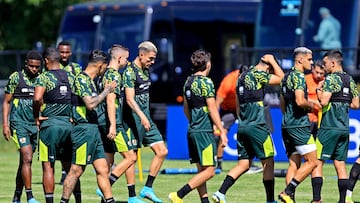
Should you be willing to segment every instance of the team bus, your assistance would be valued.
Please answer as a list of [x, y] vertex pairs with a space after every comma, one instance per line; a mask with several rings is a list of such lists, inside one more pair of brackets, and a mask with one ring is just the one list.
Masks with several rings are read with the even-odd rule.
[[186, 78], [190, 73], [190, 57], [193, 51], [200, 48], [207, 50], [212, 54], [212, 69], [210, 76], [217, 87], [225, 74], [240, 64], [250, 65], [255, 63], [263, 53], [274, 53], [284, 69], [289, 69], [292, 65], [292, 51], [295, 46], [306, 46], [315, 51], [314, 58], [320, 58], [322, 51], [319, 44], [313, 41], [313, 37], [317, 32], [321, 19], [319, 12], [319, 7], [327, 7], [331, 12], [341, 23], [341, 35], [342, 49], [346, 58], [345, 63], [345, 69], [356, 77], [358, 69], [359, 26], [360, 20], [359, 11], [360, 5], [358, 0], [333, 0], [329, 1], [319, 0], [150, 0], [136, 1], [124, 0], [113, 2], [93, 2], [71, 5], [65, 11], [59, 31], [58, 41], [64, 40], [72, 43], [75, 60], [85, 65], [89, 51], [93, 49], [101, 49], [106, 51], [114, 43], [122, 44], [130, 49], [130, 61], [137, 55], [137, 45], [144, 40], [149, 40], [156, 44], [159, 50], [156, 62], [151, 70], [152, 87], [151, 91], [153, 104], [180, 104], [182, 100], [182, 86]]
[[[255, 62], [258, 56], [264, 52], [273, 52], [277, 55], [285, 69], [292, 66], [291, 57], [291, 50], [294, 46], [305, 45], [320, 53], [321, 48], [313, 39], [321, 19], [319, 13], [319, 7], [327, 7], [340, 22], [342, 26], [341, 33], [342, 48], [346, 57], [345, 64], [347, 71], [356, 74], [358, 69], [357, 65], [359, 38], [359, 15], [360, 5], [358, 0], [334, 0], [330, 1], [316, 0], [206, 0], [169, 0], [165, 1], [157, 0], [149, 0], [145, 1], [123, 1], [100, 3], [86, 3], [69, 6], [65, 12], [60, 29], [58, 41], [63, 40], [72, 42], [76, 60], [82, 63], [86, 63], [86, 56], [89, 51], [96, 48], [106, 50], [114, 43], [120, 43], [130, 48], [130, 60], [137, 55], [137, 45], [144, 40], [149, 40], [155, 43], [159, 49], [159, 53], [156, 63], [152, 68], [151, 76], [153, 85], [152, 102], [176, 103], [181, 95], [181, 87], [186, 77], [189, 73], [189, 57], [194, 50], [202, 48], [212, 52], [213, 69], [210, 75], [217, 86], [224, 75], [238, 64], [250, 64]], [[316, 53], [314, 57], [321, 57]]]

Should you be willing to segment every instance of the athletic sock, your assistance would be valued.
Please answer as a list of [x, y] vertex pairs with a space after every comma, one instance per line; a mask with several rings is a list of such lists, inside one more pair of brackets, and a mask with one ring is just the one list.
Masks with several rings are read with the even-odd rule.
[[27, 200], [34, 198], [32, 193], [32, 189], [30, 188], [26, 189], [25, 190], [27, 198]]
[[191, 188], [189, 185], [190, 184], [185, 184], [187, 185], [184, 185], [181, 189], [177, 191], [177, 196], [182, 199], [184, 197], [193, 190]]
[[315, 177], [311, 179], [312, 186], [313, 192], [313, 201], [320, 201], [321, 199], [321, 190], [323, 183], [323, 178], [321, 177]]
[[113, 197], [107, 199], [106, 198], [105, 203], [115, 203], [115, 201]]
[[349, 188], [347, 188], [351, 191], [353, 191], [353, 190], [358, 179], [360, 174], [360, 164], [358, 163], [354, 163], [350, 171], [349, 180]]
[[346, 192], [349, 184], [347, 183], [349, 182], [348, 179], [339, 179], [338, 182], [338, 188], [340, 196], [339, 202], [345, 202]]
[[[54, 197], [54, 193], [45, 193], [45, 197], [46, 203], [53, 203]], [[69, 201], [68, 199], [67, 201]]]
[[129, 185], [127, 186], [128, 188], [128, 196], [131, 197], [135, 197], [136, 196], [135, 185], [131, 184], [133, 185]]
[[155, 178], [155, 176], [148, 175], [148, 176], [145, 186], [152, 188], [153, 183]]
[[81, 195], [81, 191], [76, 191], [78, 192], [73, 192], [73, 193], [75, 200], [76, 203], [81, 203], [82, 202]]
[[228, 175], [227, 175], [224, 180], [219, 190], [219, 192], [225, 195], [228, 189], [234, 184], [236, 180], [232, 177]]
[[201, 203], [209, 203], [209, 201], [208, 197], [202, 197], [201, 199]]
[[268, 202], [274, 202], [274, 186], [275, 182], [274, 179], [270, 179], [272, 180], [263, 180], [263, 184], [265, 188], [266, 192], [266, 197]]
[[13, 200], [11, 201], [16, 202], [21, 200], [22, 190], [23, 189], [16, 189], [14, 193]]
[[66, 199], [62, 197], [60, 201], [60, 203], [69, 203], [69, 199]]
[[300, 182], [293, 178], [290, 182], [285, 189], [285, 193], [293, 195], [295, 192], [296, 187], [300, 184]]
[[115, 175], [112, 173], [111, 173], [109, 177], [110, 185], [112, 186], [119, 178], [119, 177]]
[[223, 157], [217, 157], [217, 167], [219, 168], [223, 167], [222, 166]]

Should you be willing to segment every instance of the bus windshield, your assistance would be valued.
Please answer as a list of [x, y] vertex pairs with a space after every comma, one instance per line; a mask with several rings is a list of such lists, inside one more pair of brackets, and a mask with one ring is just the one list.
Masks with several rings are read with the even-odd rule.
[[74, 54], [77, 53], [76, 60], [80, 62], [85, 61], [89, 50], [97, 49], [101, 49], [105, 50], [110, 47], [115, 43], [121, 44], [127, 47], [131, 50], [135, 50], [137, 49], [136, 45], [143, 39], [144, 33], [144, 26], [145, 14], [139, 12], [135, 13], [123, 12], [119, 13], [109, 12], [110, 13], [102, 12], [88, 12], [68, 12], [64, 18], [58, 41], [64, 40], [65, 41], [69, 41], [72, 45]]
[[144, 37], [144, 22], [145, 18], [144, 13], [127, 13], [121, 12], [123, 13], [109, 13], [104, 15], [100, 33], [100, 46], [97, 47], [101, 49], [106, 49], [111, 46], [115, 43], [120, 43], [125, 46], [132, 50], [136, 50], [138, 43], [142, 41]]

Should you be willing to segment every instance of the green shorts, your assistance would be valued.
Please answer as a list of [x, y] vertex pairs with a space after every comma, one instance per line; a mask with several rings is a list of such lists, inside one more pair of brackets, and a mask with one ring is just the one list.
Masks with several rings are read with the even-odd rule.
[[12, 139], [15, 143], [18, 149], [19, 149], [26, 146], [31, 145], [34, 153], [37, 146], [37, 127], [34, 123], [33, 125], [26, 124], [19, 122], [12, 122], [10, 123], [10, 127], [12, 134]]
[[141, 145], [148, 146], [150, 146], [155, 143], [159, 142], [163, 142], [163, 138], [161, 134], [156, 125], [148, 115], [147, 117], [151, 125], [151, 127], [149, 131], [146, 131], [144, 127], [141, 123], [141, 121], [139, 117], [138, 117], [136, 113], [133, 113], [135, 124], [136, 128], [132, 127], [133, 131], [135, 129], [137, 129], [137, 133], [133, 133], [135, 134], [135, 138], [137, 141], [137, 147], [135, 148], [141, 148]]
[[295, 153], [299, 153], [301, 155], [308, 153], [308, 152], [316, 150], [314, 137], [311, 134], [309, 126], [303, 126], [305, 127], [284, 128], [282, 128], [282, 135], [284, 144], [286, 149], [286, 153], [288, 157]]
[[[111, 140], [107, 138], [107, 133], [101, 133], [101, 136], [105, 152], [108, 153], [122, 152], [126, 152], [132, 150], [136, 147], [137, 142], [131, 129], [127, 127], [127, 131], [122, 127], [121, 126], [117, 126], [117, 134], [114, 140]], [[100, 131], [103, 130], [100, 127]]]
[[349, 144], [349, 131], [339, 130], [330, 129], [326, 129], [320, 128], [318, 132], [317, 137], [316, 143], [318, 151], [318, 159], [326, 161], [327, 160], [331, 160], [346, 161], [347, 157], [348, 150]]
[[72, 148], [72, 163], [78, 165], [83, 165], [92, 164], [95, 159], [105, 158], [104, 149], [99, 130], [98, 125], [94, 124], [84, 123], [79, 123], [74, 126], [71, 134]]
[[238, 152], [238, 160], [245, 159], [252, 159], [256, 157], [262, 160], [274, 156], [274, 150], [273, 141], [270, 135], [270, 131], [266, 126], [266, 124], [258, 124], [260, 125], [238, 126], [237, 138], [238, 144], [237, 148]]
[[213, 133], [214, 132], [192, 132], [188, 134], [187, 138], [188, 142], [188, 147], [190, 159], [190, 163], [198, 163], [202, 166], [215, 166], [216, 160], [216, 155], [217, 147]]
[[39, 161], [46, 162], [55, 162], [56, 160], [60, 160], [70, 162], [72, 157], [71, 152], [72, 151], [71, 144], [71, 138], [70, 136], [72, 131], [73, 125], [69, 122], [69, 118], [65, 119], [60, 119], [50, 118], [42, 122], [40, 127], [39, 138]]

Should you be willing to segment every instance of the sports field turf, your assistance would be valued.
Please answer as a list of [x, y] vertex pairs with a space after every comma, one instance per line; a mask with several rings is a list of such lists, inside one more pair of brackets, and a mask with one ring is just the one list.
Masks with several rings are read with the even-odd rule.
[[[0, 170], [0, 203], [5, 202], [11, 202], [15, 186], [15, 178], [18, 162], [18, 154], [12, 142], [7, 143], [2, 137], [0, 143], [0, 161], [1, 165]], [[253, 202], [258, 203], [265, 203], [265, 194], [262, 182], [262, 176], [260, 172], [256, 174], [244, 174], [227, 193], [227, 199], [229, 203]], [[154, 183], [154, 189], [158, 196], [165, 202], [171, 202], [166, 198], [169, 192], [175, 191], [184, 185], [193, 175], [185, 174], [170, 175], [164, 174], [159, 174]], [[322, 192], [323, 202], [330, 203], [335, 203], [338, 199], [338, 195], [336, 174], [332, 164], [326, 164], [324, 168], [324, 176], [325, 178]], [[81, 178], [82, 194], [83, 202], [86, 203], [100, 202], [95, 193], [97, 186], [93, 167], [89, 165]], [[45, 202], [41, 181], [41, 163], [37, 161], [36, 154], [33, 163], [33, 192], [35, 197], [41, 202]], [[310, 178], [308, 178], [297, 188], [296, 195], [296, 203], [309, 203], [312, 197], [312, 192]], [[216, 176], [207, 183], [208, 187], [209, 195], [216, 191], [221, 184], [228, 170], [237, 163], [233, 161], [225, 161], [223, 164], [224, 171]], [[114, 196], [117, 202], [126, 202], [128, 194], [125, 180], [122, 176], [113, 186]], [[143, 178], [143, 182], [139, 182], [139, 174], [137, 174], [137, 183], [136, 187], [137, 195], [145, 182], [147, 175], [147, 171], [152, 155], [148, 147], [142, 150], [142, 161], [144, 169]], [[194, 168], [194, 165], [190, 165], [187, 160], [166, 160], [162, 168]], [[285, 188], [285, 179], [279, 177], [275, 179], [275, 192], [276, 196]], [[193, 191], [183, 199], [185, 203], [196, 203], [200, 202], [197, 191]], [[62, 190], [62, 186], [57, 184], [55, 194], [55, 202], [59, 202], [61, 197]], [[59, 163], [56, 163], [56, 181], [60, 181], [61, 172]], [[356, 201], [360, 201], [360, 190], [355, 187], [353, 196]], [[287, 163], [275, 163], [275, 168], [280, 169], [287, 168]], [[23, 192], [22, 202], [26, 202], [25, 192]], [[120, 155], [116, 155], [117, 161], [121, 159]], [[348, 166], [348, 171], [350, 170], [351, 162]], [[70, 202], [74, 202], [73, 198]], [[143, 201], [149, 202], [147, 199]]]

